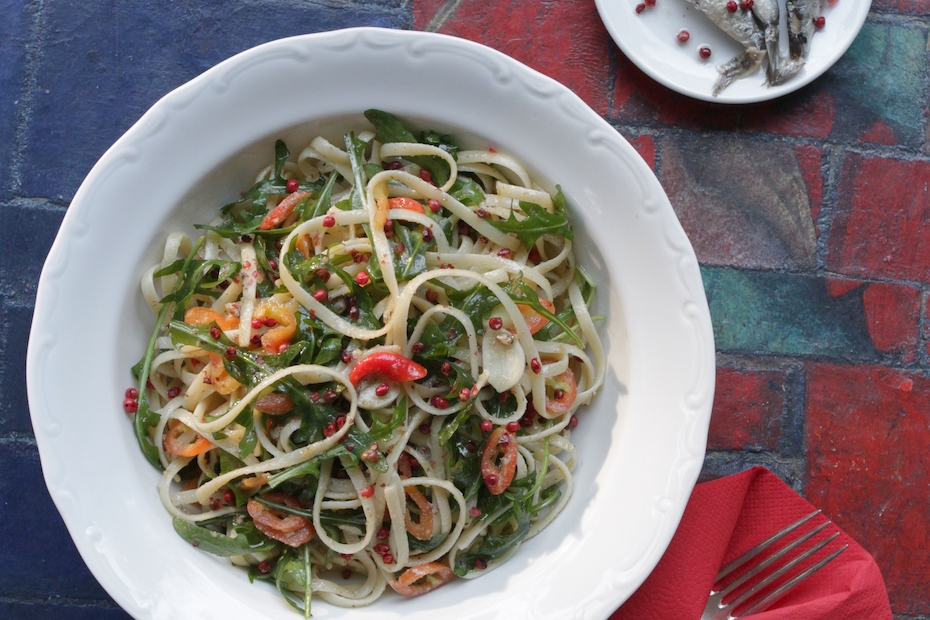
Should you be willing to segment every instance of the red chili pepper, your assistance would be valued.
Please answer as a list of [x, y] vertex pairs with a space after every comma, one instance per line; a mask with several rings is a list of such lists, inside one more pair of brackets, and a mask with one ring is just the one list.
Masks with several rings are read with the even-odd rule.
[[400, 382], [411, 381], [421, 379], [427, 375], [427, 370], [419, 364], [397, 353], [386, 351], [381, 351], [369, 355], [358, 362], [350, 372], [349, 379], [353, 385], [357, 385], [360, 380], [370, 374], [379, 373], [391, 380]]

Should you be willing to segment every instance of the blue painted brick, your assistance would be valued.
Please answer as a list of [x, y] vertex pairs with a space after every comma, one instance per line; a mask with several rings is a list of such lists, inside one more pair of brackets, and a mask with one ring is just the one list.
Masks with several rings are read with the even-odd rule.
[[[46, 197], [58, 202], [69, 202], [81, 181], [101, 154], [161, 96], [230, 56], [258, 44], [286, 36], [357, 26], [405, 27], [410, 24], [409, 14], [394, 3], [384, 6], [380, 4], [233, 2], [218, 0], [186, 4], [145, 2], [141, 0], [90, 0], [78, 3], [47, 0], [44, 4], [43, 52], [37, 70], [37, 90], [33, 120], [28, 132], [22, 176], [23, 194], [32, 197]], [[282, 84], [283, 95], [288, 85]]]
[[0, 0], [0, 68], [0, 201], [12, 195], [12, 164], [18, 105], [22, 90], [25, 60], [25, 44], [28, 33], [28, 22], [25, 0]]
[[112, 603], [108, 606], [67, 604], [60, 603], [56, 604], [41, 602], [0, 602], [0, 619], [9, 620], [131, 620], [130, 616]]
[[52, 595], [71, 598], [109, 600], [78, 554], [61, 518], [48, 493], [42, 476], [37, 449], [29, 443], [16, 441], [0, 442], [0, 520], [2, 524], [32, 524], [27, 530], [5, 529], [0, 540], [0, 572], [0, 599], [19, 598], [39, 598]]
[[862, 137], [867, 142], [879, 141], [889, 144], [898, 144], [919, 148], [924, 143], [925, 87], [928, 72], [926, 59], [927, 29], [916, 22], [906, 24], [900, 21], [867, 21], [849, 50], [822, 79], [832, 96], [836, 109], [831, 139], [856, 142]]
[[9, 305], [4, 298], [0, 295], [0, 436], [12, 433], [27, 435], [32, 433], [32, 429], [26, 395], [25, 368], [25, 360], [28, 338], [32, 317], [32, 307]]
[[0, 204], [0, 292], [10, 301], [19, 305], [32, 305], [41, 269], [64, 216], [65, 209], [44, 204], [28, 204], [17, 202], [10, 204]]

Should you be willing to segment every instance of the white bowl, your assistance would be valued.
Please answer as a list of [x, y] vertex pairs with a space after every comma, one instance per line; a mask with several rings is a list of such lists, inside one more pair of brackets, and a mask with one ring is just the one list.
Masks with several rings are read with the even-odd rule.
[[100, 159], [76, 194], [49, 255], [39, 285], [27, 362], [29, 402], [46, 482], [82, 557], [105, 589], [136, 619], [299, 618], [267, 584], [249, 585], [245, 572], [180, 540], [156, 495], [157, 472], [142, 458], [121, 405], [131, 366], [140, 357], [154, 320], [137, 289], [142, 269], [154, 263], [167, 232], [210, 220], [219, 208], [249, 186], [258, 168], [272, 156], [274, 139], [282, 137], [295, 149], [316, 133], [361, 124], [361, 111], [372, 107], [512, 153], [548, 184], [560, 183], [572, 207], [580, 259], [600, 282], [597, 312], [608, 315], [601, 329], [609, 350], [608, 380], [574, 433], [579, 456], [575, 492], [567, 508], [547, 530], [525, 544], [506, 565], [483, 578], [458, 581], [416, 600], [390, 595], [368, 608], [346, 610], [314, 602], [315, 618], [606, 619], [643, 581], [662, 555], [676, 528], [702, 464], [714, 383], [714, 347], [710, 320], [696, 258], [658, 181], [629, 144], [567, 88], [488, 47], [441, 35], [374, 29], [354, 29], [275, 41], [234, 56], [161, 99]]

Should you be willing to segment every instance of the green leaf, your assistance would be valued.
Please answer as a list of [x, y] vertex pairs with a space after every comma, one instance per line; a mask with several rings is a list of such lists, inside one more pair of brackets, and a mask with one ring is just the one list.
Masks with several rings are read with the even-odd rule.
[[275, 143], [275, 155], [274, 178], [277, 183], [285, 183], [282, 174], [286, 164], [290, 156], [290, 153], [284, 141], [279, 139]]
[[352, 204], [352, 210], [361, 210], [366, 208], [366, 198], [365, 189], [368, 178], [364, 169], [364, 153], [367, 143], [357, 138], [353, 131], [345, 136], [345, 144], [352, 168], [354, 179], [354, 183], [351, 194]]
[[305, 618], [310, 618], [310, 598], [312, 590], [312, 570], [308, 545], [303, 545], [299, 551], [288, 550], [280, 556], [271, 575], [279, 592], [291, 606], [303, 613]]
[[558, 326], [565, 333], [574, 339], [576, 344], [583, 349], [585, 348], [584, 342], [567, 323], [563, 320], [561, 316], [553, 313], [541, 303], [539, 296], [532, 287], [521, 278], [523, 277], [519, 277], [510, 282], [507, 288], [507, 293], [516, 303], [530, 306], [538, 313], [547, 319], [550, 323]]
[[408, 533], [407, 535], [409, 548], [413, 551], [417, 551], [423, 553], [430, 551], [440, 546], [448, 538], [448, 533], [441, 533], [437, 534], [426, 541], [422, 541], [414, 537]]
[[401, 427], [406, 422], [407, 416], [407, 406], [406, 395], [399, 399], [392, 412], [391, 419], [386, 423], [375, 417], [370, 428], [369, 433], [372, 440], [377, 442], [389, 440], [396, 429]]
[[512, 511], [507, 516], [508, 520], [512, 517], [516, 523], [516, 527], [508, 534], [496, 534], [490, 533], [483, 538], [476, 550], [460, 554], [457, 558], [453, 570], [458, 576], [463, 576], [475, 567], [475, 560], [480, 558], [486, 561], [496, 559], [503, 556], [523, 541], [529, 533], [530, 525], [530, 516], [519, 503], [515, 503]]
[[403, 124], [399, 119], [392, 114], [375, 109], [369, 109], [364, 112], [367, 119], [374, 125], [376, 132], [375, 139], [382, 143], [401, 142], [417, 142], [415, 135], [408, 129]]
[[244, 459], [253, 452], [257, 444], [258, 439], [253, 422], [253, 407], [249, 404], [240, 412], [235, 421], [245, 428], [245, 432], [238, 445], [240, 459]]
[[327, 179], [326, 183], [323, 188], [312, 209], [305, 208], [300, 218], [300, 223], [323, 215], [329, 210], [331, 203], [332, 190], [336, 181], [340, 175], [334, 170]]
[[238, 531], [235, 538], [226, 535], [174, 517], [172, 521], [175, 530], [183, 539], [202, 550], [218, 556], [225, 557], [268, 551], [275, 547], [274, 541], [268, 539], [255, 530], [255, 536], [249, 536]]
[[459, 175], [449, 191], [450, 195], [457, 199], [460, 202], [467, 206], [478, 206], [485, 200], [485, 195], [479, 184], [470, 178]]
[[398, 255], [395, 251], [394, 256], [395, 273], [398, 281], [407, 281], [427, 270], [427, 263], [426, 259], [427, 245], [423, 240], [422, 233], [410, 230], [405, 226], [398, 224], [394, 226], [394, 231], [403, 247], [403, 251]]
[[364, 287], [360, 286], [353, 277], [334, 265], [330, 265], [330, 269], [346, 284], [350, 291], [350, 295], [355, 298], [355, 304], [359, 311], [359, 317], [354, 323], [361, 327], [369, 329], [378, 329], [382, 326], [378, 320], [374, 315], [373, 310], [375, 305], [369, 293], [370, 286]]
[[[437, 146], [452, 153], [449, 149], [450, 143], [439, 139], [440, 145], [427, 140], [422, 141], [417, 139], [415, 134], [411, 131], [395, 116], [379, 110], [370, 109], [365, 112], [366, 118], [375, 126], [376, 132], [375, 139], [382, 143], [395, 142], [415, 143], [420, 142]], [[425, 156], [412, 156], [403, 158], [416, 165], [430, 171], [433, 183], [437, 186], [443, 185], [449, 178], [451, 172], [447, 163], [439, 157]], [[432, 140], [433, 132], [428, 132], [427, 136]]]
[[563, 210], [552, 213], [535, 204], [521, 201], [520, 206], [526, 215], [525, 219], [518, 221], [512, 209], [509, 218], [505, 220], [487, 220], [492, 226], [506, 233], [514, 233], [527, 248], [532, 247], [541, 236], [549, 234], [561, 236], [569, 240], [573, 240], [573, 232], [570, 224]]

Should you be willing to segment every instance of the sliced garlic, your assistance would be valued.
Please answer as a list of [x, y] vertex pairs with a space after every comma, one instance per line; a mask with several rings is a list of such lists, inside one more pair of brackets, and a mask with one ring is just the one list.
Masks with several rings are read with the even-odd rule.
[[489, 329], [484, 332], [482, 343], [482, 362], [484, 371], [489, 374], [488, 384], [492, 386], [497, 392], [503, 392], [511, 389], [520, 379], [524, 374], [526, 362], [524, 352], [519, 340], [515, 339], [509, 344], [500, 341], [497, 336], [503, 332]]

